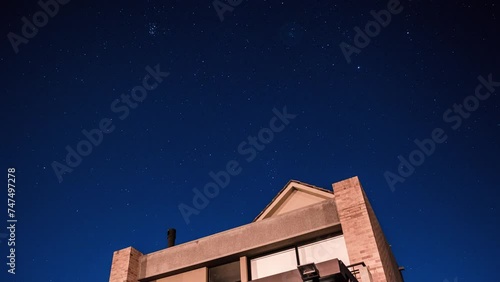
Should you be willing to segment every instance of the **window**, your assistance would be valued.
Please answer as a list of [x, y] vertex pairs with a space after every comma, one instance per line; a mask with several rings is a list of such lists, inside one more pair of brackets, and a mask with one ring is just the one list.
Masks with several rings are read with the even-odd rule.
[[282, 251], [256, 258], [250, 260], [251, 276], [253, 280], [297, 269], [297, 259], [299, 260], [299, 264], [316, 263], [316, 264], [334, 259], [339, 259], [346, 265], [350, 264], [345, 242], [343, 234], [339, 236], [332, 237], [303, 245], [301, 245]]
[[347, 252], [345, 241], [343, 236], [337, 236], [298, 247], [298, 251], [300, 264], [314, 263], [318, 263], [334, 259], [336, 258], [340, 260], [346, 265], [350, 264]]
[[297, 265], [296, 253], [294, 248], [290, 249], [265, 256], [257, 258], [251, 260], [251, 275], [252, 279], [256, 279], [265, 277], [295, 269], [296, 269]]
[[230, 263], [210, 268], [209, 269], [209, 282], [239, 282], [241, 281], [240, 270], [240, 261]]

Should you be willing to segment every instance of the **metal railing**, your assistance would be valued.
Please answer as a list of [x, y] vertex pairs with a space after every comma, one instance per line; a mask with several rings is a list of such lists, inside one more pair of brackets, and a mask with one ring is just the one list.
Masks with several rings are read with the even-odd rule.
[[358, 281], [363, 282], [372, 282], [371, 275], [368, 268], [364, 262], [359, 262], [346, 266], [349, 270]]

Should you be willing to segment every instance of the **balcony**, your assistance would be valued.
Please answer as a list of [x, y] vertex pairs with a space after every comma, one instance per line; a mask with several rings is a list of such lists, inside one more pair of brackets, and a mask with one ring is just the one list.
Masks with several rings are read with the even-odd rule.
[[361, 282], [371, 282], [373, 281], [371, 275], [371, 274], [368, 268], [363, 261], [359, 263], [354, 264], [347, 266], [347, 267], [357, 280]]
[[[311, 282], [360, 282], [354, 276], [351, 272], [341, 261], [337, 259], [327, 261], [316, 264], [316, 266], [320, 275], [320, 278], [316, 280], [311, 280]], [[252, 282], [301, 282], [303, 281], [300, 274], [298, 270], [289, 271], [258, 279], [252, 280]]]

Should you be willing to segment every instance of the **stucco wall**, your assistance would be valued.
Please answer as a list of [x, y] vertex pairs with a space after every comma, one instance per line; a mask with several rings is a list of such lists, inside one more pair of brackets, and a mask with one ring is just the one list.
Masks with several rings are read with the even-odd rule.
[[204, 282], [208, 281], [208, 271], [206, 267], [202, 268], [190, 271], [164, 278], [156, 280], [156, 282]]
[[[302, 191], [298, 190], [294, 190], [291, 195], [287, 198], [285, 202], [281, 204], [279, 208], [274, 212], [274, 215], [279, 215], [295, 210], [299, 208], [305, 207], [325, 200], [324, 198], [321, 198], [316, 195]], [[331, 197], [333, 198], [333, 194]]]
[[232, 256], [237, 257], [261, 251], [266, 251], [295, 242], [289, 240], [298, 240], [311, 239], [317, 236], [340, 230], [340, 224], [336, 208], [335, 201], [331, 199], [315, 204], [281, 215], [232, 229], [180, 245], [142, 256], [140, 260], [140, 272], [139, 279], [156, 278], [163, 275], [169, 275], [196, 267], [205, 266], [210, 262], [225, 257]]

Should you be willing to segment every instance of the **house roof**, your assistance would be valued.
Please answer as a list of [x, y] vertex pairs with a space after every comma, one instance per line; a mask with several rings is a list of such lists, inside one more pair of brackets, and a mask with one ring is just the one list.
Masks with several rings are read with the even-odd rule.
[[288, 198], [292, 197], [293, 191], [300, 191], [308, 193], [313, 195], [318, 198], [318, 201], [326, 199], [333, 197], [333, 191], [329, 190], [306, 183], [296, 180], [290, 180], [271, 201], [259, 214], [253, 221], [253, 222], [265, 219], [273, 215], [273, 212], [276, 212], [285, 203]]

